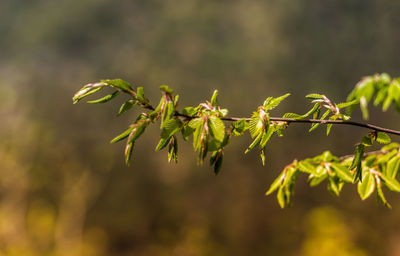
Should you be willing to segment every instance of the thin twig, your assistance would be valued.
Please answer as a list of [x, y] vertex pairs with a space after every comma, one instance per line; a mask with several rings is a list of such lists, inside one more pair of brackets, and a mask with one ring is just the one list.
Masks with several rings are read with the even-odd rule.
[[[377, 126], [372, 124], [358, 122], [341, 120], [331, 120], [309, 119], [294, 119], [288, 118], [270, 117], [270, 120], [273, 121], [285, 122], [289, 124], [292, 123], [318, 123], [323, 124], [346, 125], [356, 126], [360, 127], [370, 129], [377, 131], [400, 136], [400, 131], [386, 128]], [[220, 120], [229, 121], [238, 121], [243, 119], [246, 121], [250, 121], [250, 118], [228, 117], [224, 117]], [[187, 119], [192, 119], [198, 116], [191, 116], [185, 115], [176, 111], [175, 114], [177, 116], [183, 117]], [[154, 111], [154, 107], [148, 103], [147, 105], [142, 106], [143, 108]]]

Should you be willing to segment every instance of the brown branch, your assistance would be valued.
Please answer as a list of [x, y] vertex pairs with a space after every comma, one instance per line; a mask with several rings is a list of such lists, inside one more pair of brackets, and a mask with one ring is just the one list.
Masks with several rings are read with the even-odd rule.
[[[400, 136], [400, 131], [386, 128], [377, 126], [372, 124], [358, 122], [341, 120], [331, 120], [309, 119], [294, 119], [288, 118], [270, 117], [270, 120], [273, 121], [285, 122], [289, 124], [292, 123], [315, 123], [326, 124], [343, 125], [347, 125], [356, 126], [364, 128], [371, 129], [378, 132], [383, 132], [395, 135]], [[250, 118], [227, 117], [224, 117], [220, 120], [229, 121], [238, 121], [242, 119], [246, 121], [250, 121]], [[192, 119], [198, 116], [191, 116], [185, 115], [176, 111], [175, 115], [178, 116], [183, 117], [187, 119]], [[149, 103], [145, 104], [147, 105], [142, 105], [143, 108], [154, 111], [154, 107]]]
[[[309, 119], [292, 119], [288, 118], [270, 117], [271, 122], [272, 121], [277, 121], [291, 123], [314, 123], [329, 124], [348, 125], [357, 126], [359, 127], [371, 129], [375, 131], [384, 132], [395, 135], [399, 135], [400, 137], [400, 131], [390, 129], [366, 123], [355, 122], [353, 121], [335, 120], [331, 120]], [[244, 118], [228, 117], [226, 118], [221, 118], [222, 120], [227, 121], [237, 121], [243, 119], [244, 119], [249, 122], [250, 118]]]

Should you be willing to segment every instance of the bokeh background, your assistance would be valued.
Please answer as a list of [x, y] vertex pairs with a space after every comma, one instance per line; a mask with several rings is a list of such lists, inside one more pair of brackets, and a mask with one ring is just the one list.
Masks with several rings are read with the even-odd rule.
[[[358, 128], [334, 127], [330, 137], [325, 137], [323, 128], [309, 135], [305, 125], [291, 125], [283, 138], [274, 138], [268, 147], [266, 167], [262, 166], [256, 152], [244, 156], [243, 151], [251, 141], [248, 135], [235, 139], [225, 153], [225, 166], [216, 178], [208, 166], [198, 167], [190, 143], [181, 144], [178, 164], [168, 164], [166, 152], [154, 152], [159, 130], [153, 127], [137, 142], [130, 168], [124, 165], [122, 144], [110, 145], [109, 140], [124, 130], [139, 112], [134, 110], [117, 119], [116, 114], [123, 97], [107, 105], [72, 104], [71, 96], [84, 84], [106, 78], [121, 78], [143, 87], [150, 100], [157, 101], [160, 84], [167, 84], [181, 95], [181, 106], [191, 106], [208, 99], [214, 89], [220, 90], [220, 103], [229, 109], [232, 116], [249, 116], [265, 98], [289, 92], [293, 95], [272, 114], [277, 117], [287, 111], [302, 113], [311, 106], [303, 96], [311, 92], [325, 93], [335, 102], [343, 101], [360, 77], [385, 71], [394, 76], [400, 76], [400, 2], [389, 0], [308, 1], [240, 0], [231, 1], [181, 0], [46, 0], [30, 1], [0, 0], [0, 255], [302, 255], [306, 256], [321, 255], [400, 255], [400, 195], [387, 193], [394, 210], [387, 210], [372, 197], [364, 202], [359, 199], [355, 186], [346, 186], [338, 199], [323, 187], [309, 188], [304, 177], [298, 180], [293, 206], [284, 210], [280, 209], [274, 196], [265, 197], [264, 193], [283, 166], [296, 158], [305, 158], [329, 149], [337, 156], [352, 153], [355, 144], [366, 131]], [[400, 127], [399, 115], [391, 111], [382, 114], [379, 109], [372, 109], [371, 123], [393, 128]], [[355, 111], [354, 120], [360, 120], [360, 113]]]

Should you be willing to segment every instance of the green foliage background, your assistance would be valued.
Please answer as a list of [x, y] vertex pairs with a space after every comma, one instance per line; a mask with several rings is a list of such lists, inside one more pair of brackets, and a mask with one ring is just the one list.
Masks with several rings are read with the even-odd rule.
[[[334, 197], [323, 188], [309, 188], [304, 180], [297, 182], [294, 207], [281, 211], [273, 198], [264, 196], [267, 187], [284, 165], [296, 158], [301, 159], [315, 155], [327, 149], [338, 155], [351, 154], [363, 134], [358, 128], [334, 127], [330, 136], [326, 138], [324, 129], [308, 135], [306, 126], [294, 125], [287, 130], [284, 138], [271, 140], [266, 158], [266, 167], [262, 167], [256, 153], [243, 154], [243, 149], [251, 141], [249, 137], [238, 138], [226, 152], [223, 171], [216, 178], [208, 167], [197, 167], [195, 155], [189, 145], [181, 146], [179, 164], [167, 164], [165, 152], [153, 153], [160, 132], [155, 127], [137, 143], [131, 167], [123, 166], [123, 145], [109, 145], [108, 141], [125, 128], [138, 113], [128, 114], [117, 119], [114, 115], [122, 101], [106, 106], [72, 105], [70, 98], [82, 84], [104, 78], [119, 77], [145, 88], [148, 98], [158, 97], [160, 84], [169, 84], [181, 97], [182, 105], [194, 105], [209, 98], [214, 88], [220, 91], [219, 104], [230, 109], [232, 116], [247, 116], [269, 96], [278, 96], [288, 92], [293, 95], [276, 111], [303, 113], [310, 107], [304, 95], [311, 92], [324, 93], [337, 102], [342, 102], [361, 76], [383, 71], [399, 77], [400, 35], [398, 31], [400, 4], [394, 1], [261, 1], [148, 0], [144, 1], [70, 0], [15, 1], [3, 0], [0, 4], [0, 78], [0, 117], [0, 255], [300, 255], [319, 255], [311, 245], [317, 244], [334, 255], [398, 255], [400, 200], [396, 194], [387, 193], [394, 210], [388, 211], [371, 199], [360, 201], [355, 188], [345, 188], [340, 198]], [[371, 109], [370, 122], [391, 128], [400, 127], [398, 115], [392, 111], [382, 114], [379, 109]]]

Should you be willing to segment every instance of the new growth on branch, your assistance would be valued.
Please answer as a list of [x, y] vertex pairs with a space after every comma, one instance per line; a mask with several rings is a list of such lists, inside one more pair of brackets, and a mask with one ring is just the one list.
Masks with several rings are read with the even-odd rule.
[[[179, 111], [178, 106], [179, 96], [165, 84], [160, 87], [162, 95], [158, 104], [155, 108], [145, 96], [142, 87], [133, 88], [130, 83], [119, 79], [108, 80], [87, 84], [76, 93], [73, 98], [74, 103], [107, 87], [113, 89], [112, 93], [96, 100], [88, 101], [88, 103], [105, 103], [110, 101], [121, 93], [129, 94], [130, 99], [123, 103], [117, 115], [121, 115], [136, 105], [144, 110], [126, 130], [110, 141], [113, 143], [125, 140], [125, 161], [129, 166], [135, 142], [145, 131], [150, 124], [160, 123], [160, 141], [154, 150], [159, 151], [168, 147], [168, 161], [178, 162], [178, 133], [187, 142], [191, 136], [194, 150], [198, 155], [198, 164], [203, 164], [207, 156], [215, 174], [219, 173], [223, 164], [224, 150], [234, 136], [239, 136], [248, 131], [253, 140], [244, 153], [258, 148], [263, 166], [265, 162], [266, 145], [274, 135], [283, 136], [284, 130], [292, 123], [311, 123], [310, 133], [322, 124], [326, 125], [326, 133], [329, 134], [333, 125], [344, 125], [357, 126], [370, 129], [356, 146], [354, 155], [338, 157], [327, 151], [317, 156], [299, 161], [295, 160], [285, 167], [266, 192], [267, 196], [277, 190], [277, 199], [280, 207], [290, 206], [296, 180], [300, 173], [308, 175], [309, 186], [316, 186], [326, 181], [327, 189], [338, 196], [345, 183], [356, 184], [358, 192], [362, 200], [368, 199], [375, 190], [378, 199], [387, 207], [391, 207], [384, 195], [382, 187], [386, 186], [391, 191], [400, 192], [400, 184], [398, 180], [398, 172], [400, 165], [400, 144], [392, 143], [388, 134], [400, 135], [400, 131], [369, 124], [350, 121], [351, 114], [356, 107], [360, 107], [364, 119], [369, 119], [368, 106], [370, 101], [376, 106], [381, 105], [384, 112], [392, 105], [400, 112], [400, 78], [392, 78], [386, 73], [365, 77], [357, 84], [344, 103], [335, 104], [327, 96], [320, 94], [310, 94], [306, 96], [314, 105], [306, 114], [287, 113], [280, 117], [271, 117], [269, 112], [278, 106], [289, 94], [278, 97], [268, 97], [249, 118], [228, 117], [228, 110], [220, 107], [218, 101], [218, 91], [214, 91], [210, 101], [206, 101], [194, 107], [186, 107]], [[366, 152], [366, 148], [376, 143], [387, 144], [377, 151]]]

